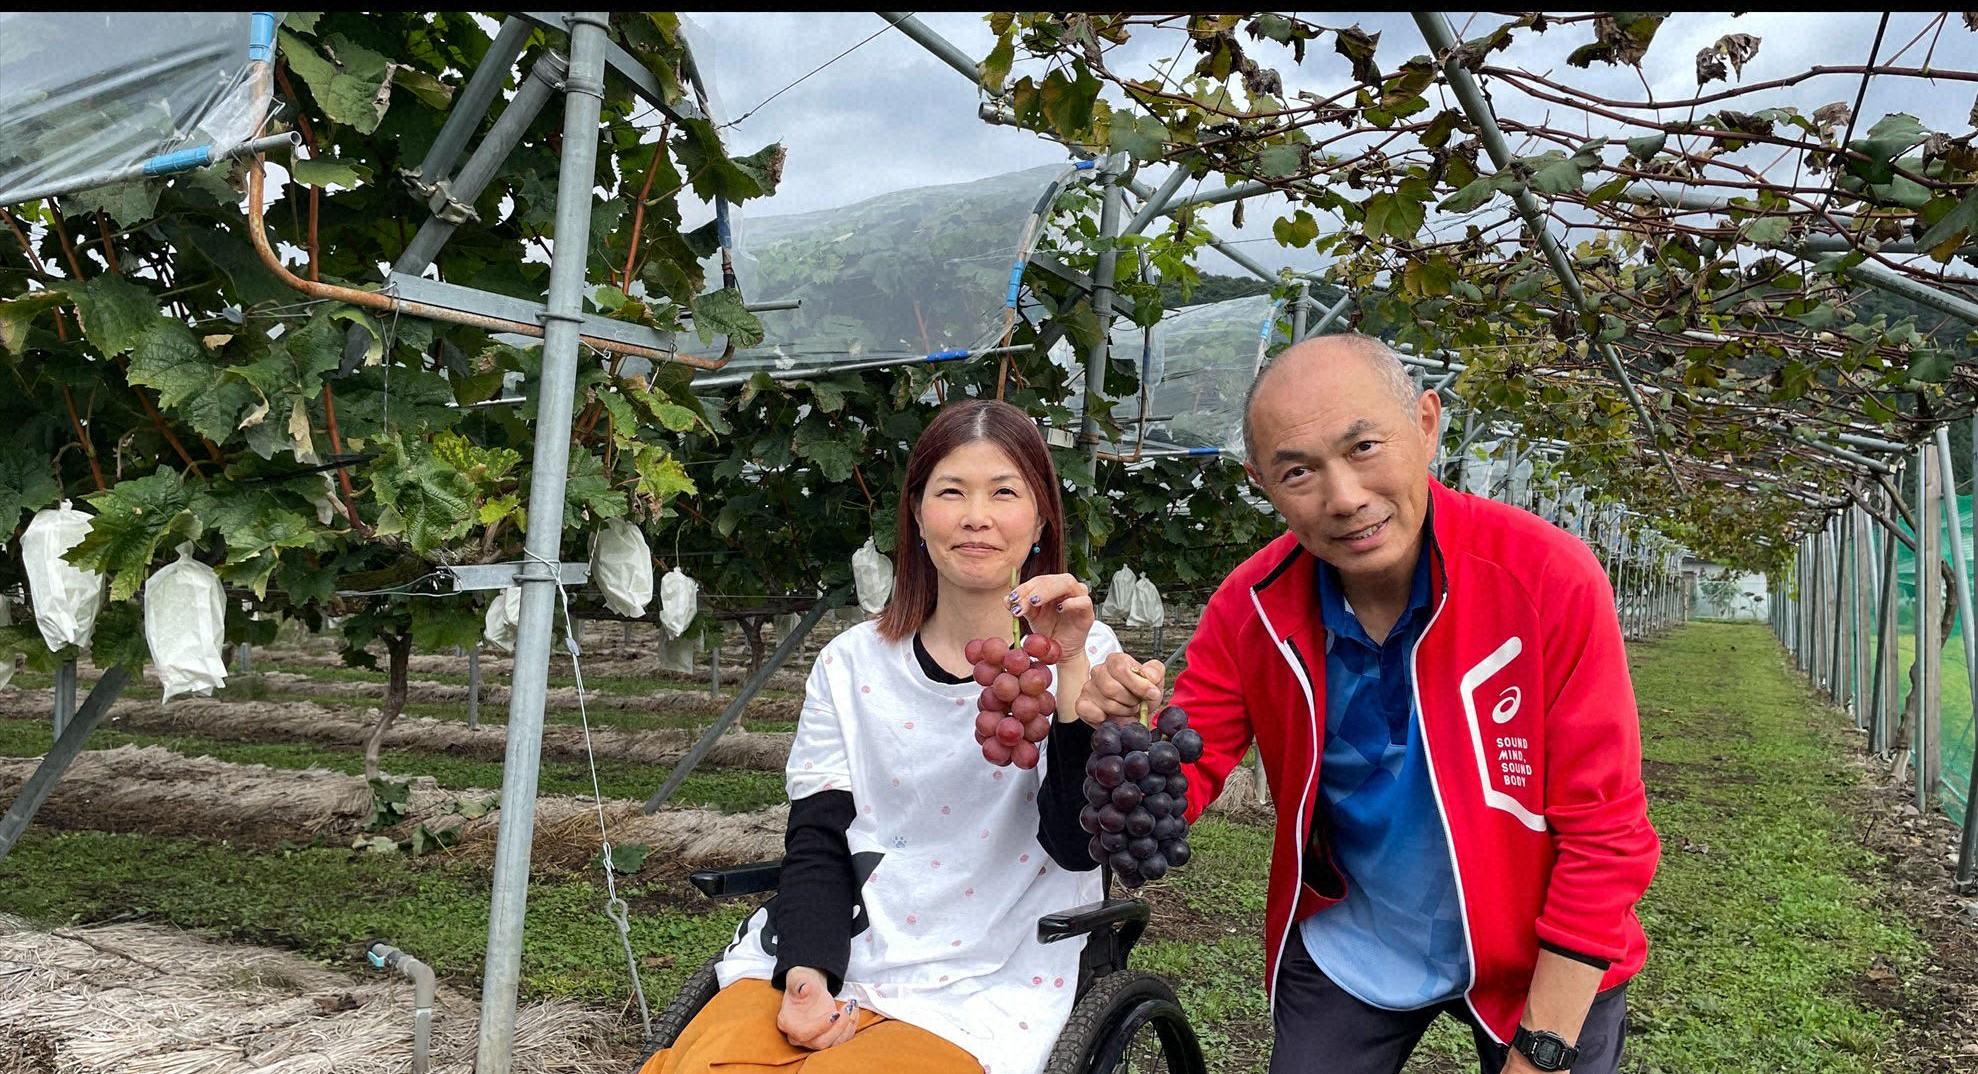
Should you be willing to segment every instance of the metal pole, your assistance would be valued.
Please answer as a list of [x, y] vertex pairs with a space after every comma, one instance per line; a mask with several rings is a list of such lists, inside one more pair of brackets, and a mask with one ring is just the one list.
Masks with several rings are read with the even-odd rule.
[[480, 647], [478, 643], [467, 653], [468, 667], [467, 724], [470, 731], [477, 730], [481, 690]]
[[77, 663], [73, 658], [60, 663], [55, 671], [52, 722], [53, 737], [59, 739], [71, 722], [76, 710], [77, 674]]
[[1917, 456], [1917, 497], [1915, 509], [1918, 520], [1916, 571], [1917, 577], [1916, 648], [1918, 710], [1912, 740], [1916, 760], [1917, 808], [1926, 814], [1933, 811], [1937, 795], [1936, 782], [1940, 766], [1938, 735], [1941, 717], [1941, 676], [1939, 626], [1939, 568], [1938, 475], [1934, 442], [1927, 441], [1919, 446]]
[[1873, 696], [1871, 700], [1869, 727], [1869, 749], [1877, 756], [1887, 755], [1889, 747], [1887, 737], [1889, 718], [1894, 712], [1895, 679], [1897, 674], [1896, 633], [1899, 594], [1897, 588], [1897, 541], [1893, 535], [1876, 530], [1881, 549], [1873, 679]]
[[1306, 338], [1308, 314], [1307, 304], [1310, 287], [1309, 282], [1301, 282], [1294, 300], [1292, 341], [1296, 343]]
[[644, 803], [643, 812], [650, 815], [659, 810], [733, 722], [738, 719], [748, 704], [790, 657], [800, 651], [803, 642], [825, 613], [846, 595], [843, 588], [821, 598], [807, 611], [794, 630], [784, 637], [762, 666], [752, 675], [712, 725], [707, 728], [689, 751], [675, 766], [662, 786]]
[[[1957, 496], [1953, 462], [1947, 427], [1939, 424], [1934, 434], [1940, 471], [1942, 498], [1963, 654], [1965, 660], [1968, 697], [1978, 702], [1978, 634], [1973, 631], [1973, 594], [1963, 544], [1963, 536], [1966, 531]], [[1978, 743], [1978, 703], [1973, 703], [1974, 743]], [[1978, 768], [1978, 757], [1974, 757], [1973, 768]]]
[[[1113, 241], [1119, 232], [1122, 203], [1121, 177], [1111, 165], [1102, 166], [1103, 198], [1100, 221], [1100, 241], [1105, 244], [1098, 255], [1093, 273], [1092, 305], [1098, 324], [1097, 338], [1087, 361], [1081, 433], [1088, 465], [1095, 473], [1102, 439], [1095, 407], [1103, 388], [1107, 358], [1109, 354], [1117, 247]], [[1085, 555], [1090, 555], [1090, 536], [1088, 531], [1080, 536]]]
[[1177, 166], [1163, 183], [1145, 199], [1140, 209], [1123, 228], [1121, 235], [1138, 235], [1158, 216], [1162, 215], [1162, 209], [1188, 177], [1188, 168]]
[[720, 663], [720, 643], [718, 639], [710, 652], [710, 697], [718, 698], [721, 686]]
[[63, 730], [0, 820], [0, 860], [4, 860], [38, 810], [48, 797], [61, 776], [80, 753], [85, 740], [102, 721], [125, 684], [128, 672], [123, 666], [113, 666], [103, 672], [76, 716]]
[[518, 577], [522, 598], [514, 660], [476, 1066], [477, 1074], [510, 1074], [514, 1035], [553, 613], [560, 582], [561, 533], [569, 459], [580, 318], [590, 245], [589, 236], [596, 171], [607, 24], [605, 12], [576, 12], [566, 16], [571, 45], [555, 223], [530, 493], [525, 562]]

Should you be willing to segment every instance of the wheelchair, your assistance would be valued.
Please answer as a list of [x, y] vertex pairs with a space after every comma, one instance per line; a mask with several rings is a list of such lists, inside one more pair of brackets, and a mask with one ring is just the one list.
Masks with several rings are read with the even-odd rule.
[[[1128, 969], [1128, 955], [1146, 928], [1149, 906], [1141, 899], [1107, 897], [1096, 903], [1044, 916], [1037, 924], [1039, 942], [1052, 943], [1084, 938], [1074, 1008], [1047, 1061], [1044, 1074], [1206, 1074], [1200, 1043], [1168, 983], [1156, 974]], [[672, 1046], [689, 1022], [718, 993], [717, 954], [693, 973], [655, 1019], [648, 1054]], [[697, 871], [689, 879], [708, 898], [720, 900], [773, 893], [779, 882], [781, 861], [767, 861], [726, 869]], [[1107, 869], [1103, 891], [1111, 892], [1110, 873]]]

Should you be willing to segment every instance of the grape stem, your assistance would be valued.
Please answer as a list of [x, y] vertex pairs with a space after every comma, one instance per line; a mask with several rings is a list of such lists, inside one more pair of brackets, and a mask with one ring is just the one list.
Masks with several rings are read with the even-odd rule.
[[[1022, 640], [1019, 616], [1012, 614], [1011, 643], [1012, 647], [1020, 645]], [[1012, 590], [1016, 589], [1020, 583], [1019, 568], [1012, 567]]]

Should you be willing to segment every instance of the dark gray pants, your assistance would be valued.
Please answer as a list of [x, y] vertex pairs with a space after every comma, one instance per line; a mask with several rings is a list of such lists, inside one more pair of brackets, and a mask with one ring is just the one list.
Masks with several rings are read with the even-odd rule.
[[[1436, 1016], [1446, 1013], [1470, 1026], [1482, 1074], [1497, 1074], [1506, 1062], [1508, 1047], [1495, 1042], [1474, 1020], [1466, 1004], [1459, 1000], [1413, 1011], [1392, 1011], [1366, 1004], [1333, 983], [1310, 957], [1294, 926], [1279, 973], [1273, 1006], [1274, 1042], [1269, 1074], [1398, 1074]], [[1580, 1056], [1572, 1074], [1617, 1074], [1626, 1030], [1626, 984], [1601, 993], [1593, 1003], [1579, 1037]]]

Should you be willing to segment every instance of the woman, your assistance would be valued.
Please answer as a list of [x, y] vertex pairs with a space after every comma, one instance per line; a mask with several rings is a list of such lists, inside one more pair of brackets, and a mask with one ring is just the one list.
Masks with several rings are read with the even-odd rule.
[[778, 896], [743, 922], [717, 970], [722, 991], [641, 1074], [749, 1074], [756, 1071], [1032, 1074], [1041, 1069], [1074, 1004], [1080, 944], [1037, 942], [1038, 917], [1100, 900], [1101, 884], [1077, 820], [1092, 729], [1080, 721], [1054, 723], [1038, 768], [996, 767], [986, 760], [972, 733], [980, 694], [963, 649], [973, 638], [1008, 637], [1014, 610], [1063, 649], [1053, 688], [1067, 717], [1092, 664], [1120, 648], [1112, 630], [1095, 622], [1087, 587], [1065, 573], [1060, 485], [1041, 435], [1025, 413], [1005, 403], [974, 399], [945, 408], [926, 429], [909, 456], [898, 520], [894, 593], [882, 616], [833, 638], [814, 664], [787, 769], [791, 811]]

